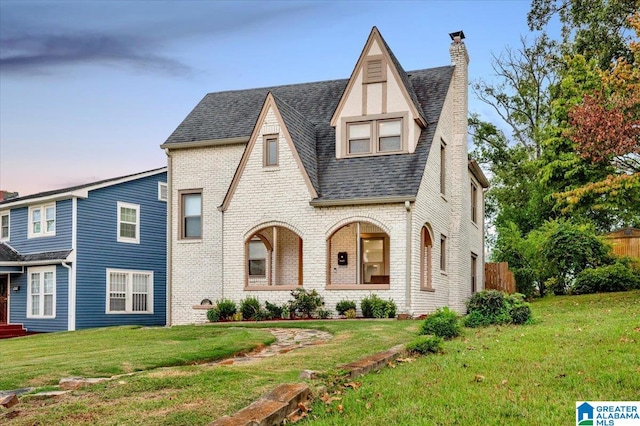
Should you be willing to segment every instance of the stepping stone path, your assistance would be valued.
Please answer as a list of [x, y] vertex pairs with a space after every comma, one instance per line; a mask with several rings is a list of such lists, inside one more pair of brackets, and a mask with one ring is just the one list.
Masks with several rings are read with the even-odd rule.
[[309, 329], [281, 328], [270, 328], [266, 329], [275, 336], [276, 341], [272, 344], [249, 353], [241, 355], [236, 357], [210, 363], [207, 365], [220, 365], [243, 364], [289, 352], [292, 350], [322, 344], [333, 337], [331, 334], [324, 331]]

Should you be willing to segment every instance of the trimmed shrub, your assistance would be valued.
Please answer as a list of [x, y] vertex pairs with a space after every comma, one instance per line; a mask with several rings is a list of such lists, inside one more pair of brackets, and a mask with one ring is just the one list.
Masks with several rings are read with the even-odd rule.
[[311, 318], [313, 314], [318, 308], [324, 304], [323, 298], [318, 294], [316, 290], [308, 291], [302, 288], [299, 288], [291, 291], [291, 295], [295, 299], [289, 302], [291, 311], [298, 315], [302, 316], [306, 318]]
[[318, 308], [317, 313], [318, 317], [321, 319], [327, 319], [332, 316], [332, 314], [331, 310], [319, 309]]
[[366, 297], [361, 300], [361, 308], [364, 318], [391, 318], [395, 317], [397, 308], [395, 302], [392, 300], [387, 301], [379, 298], [377, 295], [373, 294], [367, 297]]
[[355, 319], [357, 315], [356, 310], [357, 309], [350, 309], [345, 312], [345, 315], [347, 319]]
[[351, 309], [355, 310], [356, 308], [356, 302], [349, 300], [342, 300], [336, 304], [336, 311], [341, 315], [345, 315], [347, 311]]
[[207, 317], [208, 321], [212, 322], [216, 322], [219, 321], [220, 317], [219, 312], [216, 308], [212, 308], [208, 310], [207, 311]]
[[259, 320], [260, 316], [261, 306], [259, 301], [256, 297], [248, 296], [246, 299], [242, 300], [240, 306], [240, 310], [242, 314], [243, 319], [248, 320]]
[[443, 350], [443, 340], [441, 337], [429, 335], [423, 335], [417, 337], [411, 342], [406, 345], [407, 352], [414, 353], [426, 354], [431, 353], [441, 353]]
[[235, 302], [231, 300], [227, 299], [221, 299], [216, 302], [216, 309], [218, 312], [219, 320], [227, 320], [233, 318], [234, 314], [236, 314], [237, 310], [237, 306]]
[[530, 321], [531, 317], [531, 312], [529, 303], [524, 300], [525, 296], [519, 293], [508, 295], [496, 290], [486, 290], [481, 292], [475, 293], [467, 303], [468, 310], [468, 314], [464, 319], [464, 326], [471, 327], [485, 326], [493, 324], [524, 324]]
[[570, 291], [570, 293], [575, 295], [602, 292], [610, 292], [625, 291], [637, 288], [640, 288], [640, 276], [625, 264], [618, 262], [612, 265], [603, 266], [598, 268], [592, 268], [581, 271], [576, 278], [575, 282]]
[[265, 301], [265, 308], [268, 313], [269, 313], [271, 318], [281, 318], [283, 313], [283, 309], [282, 307], [275, 304], [273, 304], [267, 301]]
[[434, 335], [446, 339], [450, 339], [459, 336], [461, 329], [458, 318], [456, 313], [447, 307], [446, 307], [436, 309], [436, 312], [427, 316], [422, 325], [420, 330], [420, 334], [425, 335]]
[[515, 293], [504, 298], [509, 311], [510, 322], [517, 325], [524, 324], [530, 322], [531, 318], [531, 311], [529, 303], [525, 301], [525, 296], [519, 293]]

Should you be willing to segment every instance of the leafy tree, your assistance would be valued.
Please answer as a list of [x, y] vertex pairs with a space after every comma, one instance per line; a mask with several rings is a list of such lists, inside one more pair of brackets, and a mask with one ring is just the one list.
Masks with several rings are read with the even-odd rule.
[[630, 60], [632, 56], [627, 44], [629, 40], [628, 31], [630, 25], [628, 18], [638, 10], [640, 4], [639, 0], [532, 0], [532, 6], [527, 18], [530, 30], [544, 30], [552, 18], [557, 17], [560, 21], [562, 28], [563, 51], [568, 54], [578, 53], [583, 55], [588, 59], [594, 59], [602, 69], [606, 69], [616, 59], [622, 57]]

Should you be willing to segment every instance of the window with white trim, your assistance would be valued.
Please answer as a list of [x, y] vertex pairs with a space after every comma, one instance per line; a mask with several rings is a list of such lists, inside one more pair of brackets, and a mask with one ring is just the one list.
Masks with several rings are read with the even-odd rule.
[[392, 117], [361, 121], [354, 121], [346, 123], [346, 155], [351, 156], [370, 155], [405, 152], [406, 148], [405, 137], [403, 129], [403, 118], [399, 117]]
[[118, 227], [117, 242], [134, 243], [140, 243], [140, 206], [136, 204], [117, 202], [117, 221]]
[[27, 318], [55, 318], [56, 310], [56, 266], [47, 266], [45, 267], [36, 267], [28, 268], [27, 308]]
[[47, 236], [55, 236], [56, 230], [56, 203], [46, 205], [34, 206], [29, 207], [29, 219], [28, 238]]
[[106, 314], [135, 313], [153, 313], [153, 271], [147, 271], [127, 270], [113, 269], [107, 269], [107, 287]]
[[168, 186], [166, 182], [158, 182], [158, 200], [161, 201], [167, 202], [168, 200]]
[[10, 214], [7, 210], [6, 212], [0, 212], [0, 241], [4, 241], [9, 240], [10, 232]]

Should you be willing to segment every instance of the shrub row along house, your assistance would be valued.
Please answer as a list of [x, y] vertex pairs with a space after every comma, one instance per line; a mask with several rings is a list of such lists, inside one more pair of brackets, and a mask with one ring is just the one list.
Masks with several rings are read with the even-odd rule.
[[464, 312], [464, 302], [483, 285], [483, 244], [484, 190], [489, 184], [476, 163], [468, 160], [467, 145], [468, 87], [468, 58], [462, 32], [451, 34], [451, 66], [405, 72], [378, 30], [374, 26], [349, 79], [207, 94], [162, 145], [168, 155], [170, 233], [168, 251], [169, 325], [202, 321], [206, 311], [198, 306], [203, 300], [230, 299], [238, 301], [250, 296], [280, 304], [290, 299], [290, 291], [299, 287], [320, 292], [329, 308], [342, 299], [359, 300], [372, 293], [395, 301], [400, 313], [420, 314], [445, 305]]
[[116, 324], [184, 324], [204, 321], [207, 307], [200, 303], [225, 298], [239, 301], [250, 296], [277, 304], [287, 302], [293, 289], [317, 290], [330, 308], [343, 299], [358, 301], [372, 294], [395, 301], [399, 313], [423, 314], [445, 305], [463, 313], [470, 294], [483, 288], [484, 254], [483, 228], [485, 176], [467, 154], [468, 58], [462, 32], [451, 34], [451, 66], [405, 72], [378, 30], [374, 26], [349, 79], [207, 94], [161, 146], [168, 156], [167, 168], [77, 187], [0, 202], [3, 243], [0, 247], [0, 322], [20, 322], [33, 331], [66, 330]]

